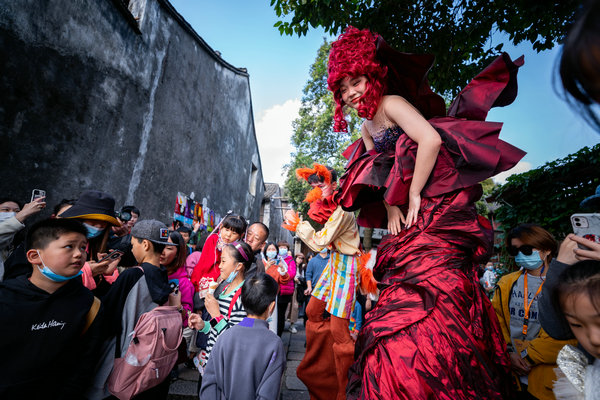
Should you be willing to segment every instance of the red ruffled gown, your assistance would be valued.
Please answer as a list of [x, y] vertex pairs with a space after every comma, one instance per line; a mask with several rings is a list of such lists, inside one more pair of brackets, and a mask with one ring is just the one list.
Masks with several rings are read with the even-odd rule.
[[[509, 362], [499, 325], [491, 304], [479, 285], [476, 273], [477, 264], [487, 259], [492, 247], [493, 233], [487, 219], [478, 217], [474, 203], [483, 195], [479, 182], [515, 165], [526, 153], [498, 139], [501, 124], [483, 121], [492, 106], [510, 104], [516, 96], [516, 71], [523, 63], [522, 58], [512, 62], [506, 53], [498, 58], [466, 87], [452, 104], [446, 117], [429, 118], [433, 115], [444, 115], [444, 104], [429, 88], [426, 77], [432, 58], [394, 52], [383, 42], [378, 44], [390, 69], [389, 80], [397, 79], [388, 91], [402, 94], [426, 116], [444, 140], [436, 165], [422, 193], [421, 207], [416, 225], [398, 235], [387, 235], [379, 245], [374, 273], [381, 291], [378, 303], [367, 315], [356, 344], [356, 359], [350, 370], [347, 392], [348, 399], [509, 399], [510, 383]], [[386, 213], [382, 201], [399, 206], [406, 216], [409, 188], [413, 174], [417, 145], [397, 127], [380, 133], [376, 141], [376, 149], [366, 152], [362, 140], [355, 142], [345, 153], [349, 160], [346, 172], [340, 181], [339, 202], [347, 210], [361, 209], [358, 221], [361, 226], [386, 227]]]

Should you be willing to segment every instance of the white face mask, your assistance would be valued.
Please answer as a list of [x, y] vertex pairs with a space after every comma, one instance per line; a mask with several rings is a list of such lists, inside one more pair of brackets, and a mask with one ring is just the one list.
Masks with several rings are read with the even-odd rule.
[[0, 212], [0, 222], [7, 220], [15, 216], [16, 214], [16, 212]]

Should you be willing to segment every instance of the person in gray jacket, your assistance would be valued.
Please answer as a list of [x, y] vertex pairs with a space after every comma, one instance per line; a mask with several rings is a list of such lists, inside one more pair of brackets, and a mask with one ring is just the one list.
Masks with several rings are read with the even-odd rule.
[[252, 400], [256, 399], [275, 400], [279, 398], [281, 382], [286, 362], [282, 341], [278, 336], [269, 330], [267, 321], [273, 312], [278, 291], [278, 284], [272, 277], [263, 273], [259, 273], [245, 281], [241, 294], [242, 303], [247, 313], [247, 317], [221, 335], [214, 346], [204, 372], [200, 394], [201, 400]]

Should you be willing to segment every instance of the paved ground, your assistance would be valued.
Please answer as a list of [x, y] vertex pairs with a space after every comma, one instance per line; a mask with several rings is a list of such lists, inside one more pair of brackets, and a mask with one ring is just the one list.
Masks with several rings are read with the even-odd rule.
[[[287, 367], [283, 381], [282, 394], [282, 400], [307, 400], [310, 398], [306, 387], [296, 376], [296, 369], [305, 352], [305, 339], [306, 341], [305, 331], [300, 320], [296, 325], [298, 331], [296, 334], [292, 334], [286, 329], [282, 336], [282, 340], [284, 344], [284, 348], [287, 353]], [[289, 325], [286, 322], [286, 327]]]
[[[296, 369], [305, 352], [305, 330], [300, 321], [296, 325], [298, 333], [292, 334], [286, 329], [282, 336], [282, 339], [287, 356], [287, 367], [282, 384], [281, 400], [309, 400], [309, 395], [305, 385], [296, 377]], [[187, 368], [182, 365], [179, 368], [179, 379], [171, 384], [169, 392], [169, 400], [184, 400], [198, 399], [197, 393], [198, 372]], [[290, 325], [286, 321], [286, 328]]]

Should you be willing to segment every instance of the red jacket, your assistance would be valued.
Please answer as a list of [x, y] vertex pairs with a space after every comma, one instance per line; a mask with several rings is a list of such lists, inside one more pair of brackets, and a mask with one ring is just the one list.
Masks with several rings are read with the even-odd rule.
[[216, 281], [220, 274], [219, 266], [221, 255], [221, 251], [216, 248], [219, 236], [215, 233], [210, 235], [207, 239], [203, 248], [199, 261], [194, 268], [191, 278], [191, 280], [197, 292], [199, 289], [199, 282], [204, 277], [210, 277]]

